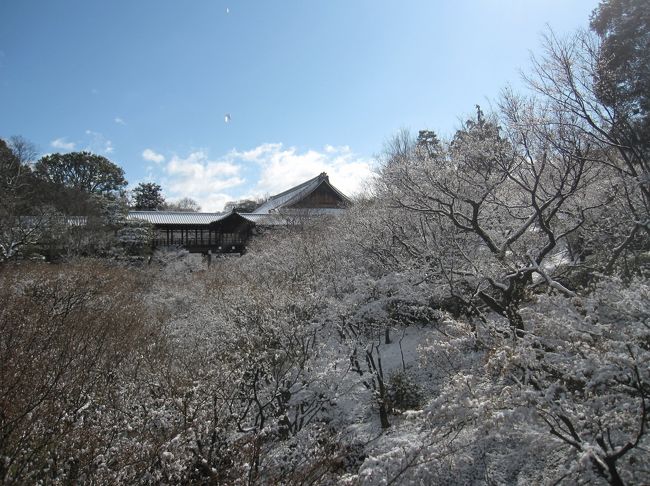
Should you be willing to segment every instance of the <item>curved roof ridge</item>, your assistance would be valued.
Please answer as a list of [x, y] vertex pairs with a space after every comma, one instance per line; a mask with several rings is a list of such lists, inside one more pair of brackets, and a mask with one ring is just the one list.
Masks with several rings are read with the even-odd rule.
[[320, 186], [324, 182], [340, 196], [345, 202], [350, 200], [338, 190], [333, 187], [329, 181], [328, 173], [322, 172], [321, 174], [309, 180], [271, 197], [254, 211], [256, 213], [267, 213], [295, 203], [297, 199], [306, 197]]
[[287, 194], [300, 189], [314, 182], [323, 178], [328, 178], [327, 174], [324, 172], [317, 176], [296, 186], [293, 187], [273, 196], [269, 197], [269, 201], [274, 199], [279, 198]]
[[211, 214], [219, 215], [227, 213], [224, 211], [212, 212], [190, 211], [178, 211], [156, 210], [129, 210], [128, 213], [131, 214], [164, 214], [175, 215], [179, 214], [181, 215], [202, 214], [204, 215]]

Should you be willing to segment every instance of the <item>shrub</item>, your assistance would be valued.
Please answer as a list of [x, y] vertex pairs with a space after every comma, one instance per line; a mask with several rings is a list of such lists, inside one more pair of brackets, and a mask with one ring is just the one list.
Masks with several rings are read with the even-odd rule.
[[389, 410], [399, 413], [408, 410], [419, 409], [422, 405], [424, 400], [422, 391], [420, 387], [413, 376], [407, 371], [398, 370], [392, 373], [389, 378], [387, 388], [387, 397]]
[[0, 482], [8, 484], [65, 481], [74, 482], [88, 478], [101, 455], [106, 453], [115, 437], [118, 423], [105, 423], [110, 410], [120, 406], [119, 392], [124, 386], [124, 375], [136, 358], [141, 356], [149, 339], [155, 339], [153, 329], [149, 327], [140, 298], [141, 284], [133, 275], [122, 269], [102, 267], [95, 263], [83, 263], [64, 267], [44, 265], [18, 265], [0, 269], [0, 372]]

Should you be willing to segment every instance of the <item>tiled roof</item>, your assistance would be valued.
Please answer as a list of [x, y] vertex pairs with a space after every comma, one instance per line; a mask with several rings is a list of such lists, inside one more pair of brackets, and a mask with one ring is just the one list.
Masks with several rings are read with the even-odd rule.
[[231, 213], [199, 213], [185, 212], [163, 211], [130, 211], [128, 214], [128, 219], [134, 220], [134, 219], [146, 221], [153, 224], [203, 225], [207, 225], [222, 218]]
[[65, 217], [66, 220], [66, 224], [69, 226], [85, 226], [87, 223], [87, 219], [89, 219], [85, 216], [69, 216]]
[[[160, 211], [130, 211], [128, 214], [128, 219], [146, 221], [155, 225], [209, 225], [210, 223], [217, 222], [233, 214], [232, 212], [212, 213], [198, 213], [182, 212]], [[236, 213], [240, 216], [249, 221], [256, 224], [268, 226], [286, 224], [285, 219], [273, 214], [241, 213]]]
[[19, 216], [20, 224], [23, 224], [27, 226], [50, 225], [54, 223], [63, 224], [70, 226], [86, 226], [88, 218], [85, 216], [51, 216], [45, 215], [43, 216]]
[[329, 183], [329, 179], [327, 173], [321, 173], [320, 175], [301, 184], [271, 197], [263, 204], [255, 210], [255, 214], [266, 214], [274, 212], [283, 207], [289, 206], [295, 202], [309, 195], [323, 183], [325, 183], [345, 201], [349, 199]]
[[[321, 184], [325, 183], [345, 201], [348, 201], [347, 197], [331, 185], [326, 173], [321, 173], [320, 175], [288, 190], [271, 197], [252, 213], [236, 213], [249, 221], [259, 225], [270, 226], [290, 224], [292, 219], [299, 217], [322, 215], [333, 215], [341, 213], [342, 209], [334, 208], [300, 209], [292, 210], [289, 206], [307, 196], [317, 189]], [[143, 220], [156, 225], [207, 225], [230, 216], [233, 212], [209, 213], [201, 213], [162, 211], [130, 211], [127, 219], [136, 220]]]
[[249, 221], [259, 225], [266, 226], [270, 226], [283, 225], [288, 222], [282, 217], [278, 215], [274, 214], [245, 213], [237, 213], [241, 216]]

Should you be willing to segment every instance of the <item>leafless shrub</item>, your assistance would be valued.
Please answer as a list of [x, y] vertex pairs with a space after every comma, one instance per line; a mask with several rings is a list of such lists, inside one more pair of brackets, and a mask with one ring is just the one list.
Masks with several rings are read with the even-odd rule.
[[67, 267], [53, 267], [42, 265], [25, 265], [5, 267], [0, 273], [0, 299], [3, 303], [0, 313], [0, 476], [4, 483], [75, 481], [87, 475], [95, 466], [97, 457], [110, 448], [114, 431], [105, 429], [100, 416], [120, 401], [116, 394], [122, 386], [124, 371], [143, 350], [152, 332], [138, 299], [142, 284], [125, 270], [103, 268], [96, 264], [86, 263]]

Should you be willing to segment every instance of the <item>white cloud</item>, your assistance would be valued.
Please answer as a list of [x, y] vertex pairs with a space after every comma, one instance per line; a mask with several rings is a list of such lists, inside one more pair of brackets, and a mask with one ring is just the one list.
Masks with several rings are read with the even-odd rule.
[[154, 150], [147, 148], [142, 152], [142, 156], [144, 160], [157, 163], [157, 164], [161, 163], [165, 161], [165, 157], [161, 154], [155, 152]]
[[255, 162], [261, 166], [261, 172], [255, 190], [258, 194], [272, 194], [280, 192], [325, 172], [329, 175], [332, 184], [346, 194], [351, 195], [357, 194], [363, 190], [363, 186], [372, 176], [372, 161], [354, 154], [348, 146], [336, 147], [327, 144], [322, 151], [310, 150], [301, 153], [294, 147], [285, 148], [279, 143], [261, 145], [251, 150], [243, 152], [233, 152], [232, 156], [247, 161]]
[[[227, 202], [235, 200], [232, 196], [224, 193], [215, 193], [200, 197], [196, 197], [188, 196], [197, 201], [201, 209], [199, 210], [202, 212], [221, 212]], [[182, 197], [176, 197], [173, 202], [178, 202]]]
[[[204, 150], [195, 151], [184, 157], [176, 155], [163, 165], [152, 157], [161, 156], [149, 148], [142, 153], [144, 159], [157, 163], [147, 167], [148, 178], [159, 182], [163, 187], [167, 199], [171, 201], [184, 197], [190, 197], [198, 202], [205, 212], [221, 211], [227, 201], [278, 193], [314, 177], [323, 172], [328, 173], [332, 184], [346, 194], [351, 196], [360, 193], [372, 176], [372, 160], [354, 154], [348, 146], [336, 147], [328, 145], [321, 150], [300, 151], [294, 147], [285, 147], [280, 143], [266, 143], [248, 150], [240, 151], [234, 150], [216, 159], [211, 159]], [[249, 175], [250, 183], [245, 185], [243, 170]]]
[[88, 129], [84, 132], [90, 137], [90, 141], [86, 145], [85, 150], [95, 153], [99, 153], [107, 155], [114, 152], [114, 148], [111, 140], [107, 139], [103, 134]]
[[126, 125], [126, 122], [120, 117], [115, 117], [114, 120], [115, 123], [118, 124], [122, 125]]
[[68, 142], [66, 141], [66, 137], [62, 137], [51, 141], [50, 145], [54, 148], [71, 151], [75, 149], [76, 144], [73, 142]]
[[346, 153], [350, 153], [351, 151], [350, 147], [346, 145], [337, 147], [327, 144], [326, 144], [324, 148], [324, 151], [328, 154]]
[[221, 192], [243, 184], [244, 180], [240, 175], [240, 166], [228, 160], [211, 160], [205, 151], [194, 151], [184, 158], [174, 156], [165, 167], [165, 188], [168, 198], [192, 197], [201, 205], [203, 211], [219, 211], [228, 200], [233, 199], [229, 196]]
[[263, 162], [268, 155], [269, 154], [278, 151], [282, 149], [282, 143], [265, 143], [253, 149], [247, 151], [241, 152], [233, 151], [232, 154], [233, 156], [249, 162]]

